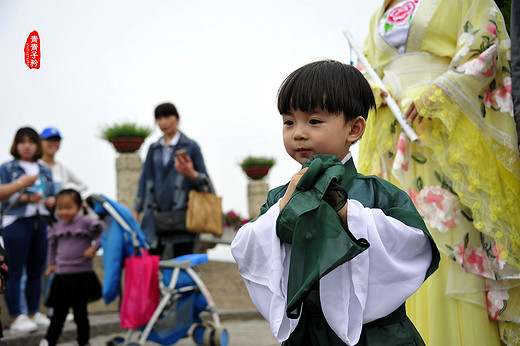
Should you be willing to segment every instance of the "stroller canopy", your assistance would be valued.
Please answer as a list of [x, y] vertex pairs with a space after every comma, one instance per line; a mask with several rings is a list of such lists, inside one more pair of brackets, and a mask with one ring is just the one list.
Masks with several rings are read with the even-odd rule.
[[108, 226], [102, 234], [103, 262], [104, 268], [103, 287], [102, 292], [105, 303], [109, 305], [120, 293], [120, 279], [122, 266], [126, 257], [130, 257], [135, 250], [140, 247], [144, 248], [148, 248], [143, 232], [139, 224], [132, 215], [131, 211], [123, 205], [108, 198], [103, 195], [91, 195], [87, 201], [95, 213], [102, 218], [110, 217], [110, 221], [106, 223]]

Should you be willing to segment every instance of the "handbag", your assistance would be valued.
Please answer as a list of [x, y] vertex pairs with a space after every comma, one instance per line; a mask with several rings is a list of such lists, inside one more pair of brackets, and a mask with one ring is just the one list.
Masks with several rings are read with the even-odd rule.
[[221, 204], [222, 198], [210, 192], [199, 192], [194, 190], [190, 190], [188, 198], [188, 204], [186, 212], [186, 228], [189, 232], [196, 233], [210, 233], [218, 237], [222, 236], [223, 230], [222, 224], [223, 222], [222, 209]]
[[125, 266], [124, 289], [120, 313], [120, 323], [122, 328], [130, 329], [134, 329], [147, 324], [159, 304], [159, 280], [158, 282], [160, 256], [154, 255], [150, 255], [146, 249], [141, 249], [140, 255], [134, 253], [131, 257], [125, 259]]
[[154, 212], [155, 230], [156, 235], [167, 235], [175, 233], [183, 232], [187, 232], [186, 225], [186, 210], [175, 210], [171, 211], [161, 211], [163, 212], [156, 211]]

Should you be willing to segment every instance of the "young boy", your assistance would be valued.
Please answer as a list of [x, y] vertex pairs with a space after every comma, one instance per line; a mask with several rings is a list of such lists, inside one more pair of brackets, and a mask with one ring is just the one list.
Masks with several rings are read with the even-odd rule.
[[258, 218], [242, 227], [233, 241], [231, 249], [252, 300], [259, 311], [269, 322], [274, 336], [285, 345], [418, 345], [425, 344], [406, 315], [404, 302], [438, 266], [439, 253], [412, 201], [404, 191], [377, 177], [358, 174], [349, 151], [351, 144], [363, 136], [369, 110], [374, 107], [374, 99], [369, 84], [355, 68], [336, 61], [318, 61], [304, 66], [295, 71], [283, 82], [278, 95], [278, 107], [283, 119], [283, 139], [286, 152], [304, 167], [287, 184], [271, 190]]

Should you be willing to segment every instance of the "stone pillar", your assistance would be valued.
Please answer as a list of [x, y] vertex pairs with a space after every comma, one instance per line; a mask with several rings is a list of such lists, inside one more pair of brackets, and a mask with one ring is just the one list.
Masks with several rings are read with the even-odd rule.
[[121, 153], [116, 160], [117, 188], [117, 201], [132, 210], [133, 209], [134, 201], [137, 191], [138, 182], [141, 172], [141, 157], [136, 153]]
[[250, 219], [254, 218], [259, 215], [261, 206], [265, 203], [269, 190], [268, 183], [262, 179], [257, 180], [250, 180], [248, 184], [248, 203], [249, 217]]

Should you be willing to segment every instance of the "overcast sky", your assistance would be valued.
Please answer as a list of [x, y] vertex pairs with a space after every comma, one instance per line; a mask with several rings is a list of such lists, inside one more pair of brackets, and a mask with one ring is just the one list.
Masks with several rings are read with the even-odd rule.
[[[382, 0], [292, 0], [239, 1], [235, 0], [124, 0], [0, 0], [0, 111], [2, 122], [0, 128], [0, 162], [11, 160], [9, 150], [17, 128], [29, 125], [39, 131], [48, 126], [58, 126], [63, 136], [62, 146], [56, 157], [89, 185], [89, 193], [100, 193], [116, 198], [115, 163], [117, 155], [111, 144], [99, 138], [101, 126], [123, 120], [134, 121], [143, 125], [154, 126], [153, 110], [158, 103], [174, 102], [180, 114], [180, 130], [199, 143], [210, 175], [223, 202], [224, 211], [233, 209], [247, 217], [247, 179], [238, 164], [247, 155], [271, 156], [277, 160], [268, 177], [270, 188], [283, 184], [300, 168], [286, 153], [281, 138], [282, 122], [276, 108], [276, 91], [286, 76], [301, 65], [320, 59], [334, 59], [349, 63], [350, 52], [342, 31], [349, 28], [361, 46], [366, 36], [370, 16]], [[32, 30], [38, 31], [41, 41], [41, 69], [29, 69], [24, 62], [24, 44]], [[144, 160], [148, 146], [161, 135], [155, 126], [154, 131], [144, 144], [140, 153]]]

